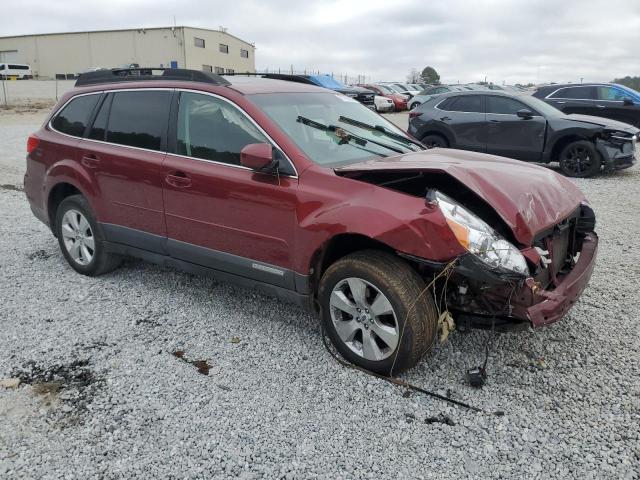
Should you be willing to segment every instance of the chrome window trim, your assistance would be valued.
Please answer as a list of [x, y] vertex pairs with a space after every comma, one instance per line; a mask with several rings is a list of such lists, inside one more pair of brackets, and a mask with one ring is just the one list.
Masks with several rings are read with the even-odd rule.
[[59, 108], [55, 112], [51, 117], [47, 125], [50, 130], [56, 133], [67, 137], [86, 141], [142, 151], [174, 156], [175, 157], [186, 158], [245, 170], [253, 171], [253, 169], [239, 165], [232, 164], [172, 153], [165, 150], [155, 150], [103, 141], [70, 135], [59, 131], [53, 127], [52, 122], [55, 117], [73, 100], [82, 96], [93, 95], [100, 95], [104, 93], [115, 92], [138, 91], [181, 91], [211, 96], [223, 100], [240, 111], [268, 140], [274, 146], [279, 150], [290, 164], [295, 173], [294, 175], [282, 174], [279, 176], [284, 177], [297, 179], [299, 178], [297, 170], [294, 164], [283, 149], [267, 133], [246, 111], [236, 104], [223, 96], [209, 92], [199, 90], [179, 88], [155, 87], [146, 87], [142, 88], [132, 88], [112, 89], [81, 93], [71, 97]]

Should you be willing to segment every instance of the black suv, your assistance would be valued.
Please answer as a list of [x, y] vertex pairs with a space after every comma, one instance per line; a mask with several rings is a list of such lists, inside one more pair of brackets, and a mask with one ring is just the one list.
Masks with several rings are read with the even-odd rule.
[[555, 84], [541, 87], [532, 95], [543, 100], [567, 114], [576, 114], [593, 115], [617, 120], [640, 128], [640, 93], [623, 85], [613, 84], [571, 84], [559, 85]]
[[579, 115], [567, 115], [537, 98], [526, 95], [515, 95], [497, 91], [447, 93], [432, 98], [410, 112], [409, 133], [429, 147], [449, 147], [499, 155], [519, 160], [547, 163], [557, 160], [566, 176], [587, 177], [599, 172], [602, 167], [606, 170], [627, 168], [635, 163], [635, 148], [639, 130], [628, 124], [593, 116]]

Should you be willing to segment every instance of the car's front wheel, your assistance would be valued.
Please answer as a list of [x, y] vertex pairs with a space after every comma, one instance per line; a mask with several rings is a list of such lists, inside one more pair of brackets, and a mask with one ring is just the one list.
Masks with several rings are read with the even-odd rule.
[[560, 153], [559, 163], [562, 171], [565, 175], [572, 177], [583, 178], [592, 176], [599, 172], [601, 167], [601, 161], [600, 156], [592, 142], [584, 140], [579, 140], [566, 145]]
[[104, 238], [93, 213], [86, 199], [81, 195], [74, 195], [66, 198], [58, 206], [55, 223], [56, 233], [62, 252], [70, 266], [79, 273], [90, 276], [97, 276], [112, 270], [120, 264], [120, 257], [106, 250], [104, 243]]
[[449, 145], [447, 141], [443, 136], [436, 134], [428, 134], [422, 138], [422, 143], [426, 146], [430, 148], [448, 148]]
[[437, 331], [437, 315], [433, 299], [420, 276], [403, 260], [389, 253], [375, 250], [365, 250], [345, 256], [329, 267], [322, 277], [319, 293], [323, 326], [332, 342], [343, 357], [352, 363], [372, 371], [386, 375], [400, 372], [414, 366], [433, 345]]

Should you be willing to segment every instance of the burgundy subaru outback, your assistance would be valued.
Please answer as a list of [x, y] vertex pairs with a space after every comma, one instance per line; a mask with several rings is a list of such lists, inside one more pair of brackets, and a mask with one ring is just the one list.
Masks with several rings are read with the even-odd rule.
[[198, 71], [103, 70], [80, 75], [74, 90], [65, 94], [41, 129], [29, 137], [25, 189], [34, 215], [52, 229], [70, 266], [81, 274], [95, 276], [116, 268], [122, 256], [132, 256], [237, 283], [307, 306], [317, 312], [337, 350], [351, 362], [383, 374], [412, 367], [432, 346], [440, 324], [448, 311], [458, 323], [499, 327], [542, 326], [559, 320], [573, 305], [589, 281], [594, 266], [598, 242], [593, 211], [574, 183], [545, 168], [490, 155], [446, 149], [427, 149], [392, 124], [349, 97], [311, 85], [253, 77], [223, 77]]

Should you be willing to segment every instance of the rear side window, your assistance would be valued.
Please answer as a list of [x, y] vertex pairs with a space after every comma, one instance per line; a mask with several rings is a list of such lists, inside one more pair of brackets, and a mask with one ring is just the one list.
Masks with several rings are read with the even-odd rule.
[[629, 97], [629, 95], [618, 89], [611, 87], [606, 86], [602, 86], [597, 88], [598, 92], [598, 99], [602, 100], [615, 101], [622, 101], [625, 97]]
[[168, 122], [171, 92], [164, 90], [156, 91], [140, 91], [118, 92], [113, 95], [107, 126], [106, 142], [152, 150], [162, 150], [162, 141], [166, 134]]
[[91, 114], [101, 96], [98, 94], [80, 96], [73, 99], [56, 115], [52, 122], [53, 129], [65, 134], [78, 137], [82, 137]]
[[457, 112], [476, 113], [484, 113], [483, 100], [480, 95], [466, 95], [464, 96], [452, 97], [439, 104], [438, 108], [442, 110]]
[[487, 113], [498, 114], [516, 115], [519, 110], [526, 109], [530, 110], [532, 109], [518, 101], [506, 97], [488, 96], [486, 109]]
[[575, 87], [571, 87], [563, 88], [552, 94], [549, 98], [575, 99], [596, 100], [596, 87], [586, 86], [577, 86]]

